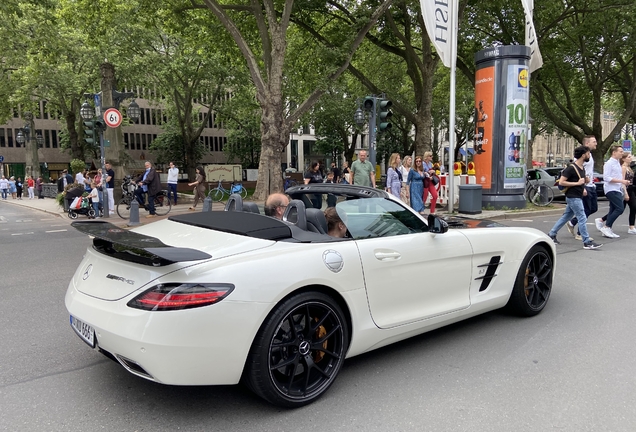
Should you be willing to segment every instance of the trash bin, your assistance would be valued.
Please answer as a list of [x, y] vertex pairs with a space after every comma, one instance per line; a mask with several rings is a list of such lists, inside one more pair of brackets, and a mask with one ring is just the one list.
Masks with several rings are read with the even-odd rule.
[[478, 214], [482, 213], [482, 185], [468, 184], [459, 186], [459, 206], [458, 213], [474, 214]]

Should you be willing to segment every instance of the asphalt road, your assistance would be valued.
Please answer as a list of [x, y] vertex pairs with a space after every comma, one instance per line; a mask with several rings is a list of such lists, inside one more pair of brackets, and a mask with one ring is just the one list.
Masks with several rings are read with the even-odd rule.
[[[320, 401], [298, 410], [284, 410], [268, 405], [241, 386], [211, 387], [171, 387], [155, 384], [129, 374], [123, 368], [90, 349], [71, 330], [63, 301], [66, 287], [90, 240], [68, 226], [69, 221], [26, 209], [0, 204], [0, 298], [0, 431], [318, 431], [633, 431], [636, 423], [636, 354], [633, 332], [636, 327], [633, 260], [636, 236], [623, 235], [617, 240], [601, 239], [591, 224], [591, 233], [606, 245], [600, 250], [586, 251], [563, 230], [559, 236], [556, 280], [550, 301], [545, 311], [533, 319], [520, 319], [497, 311], [347, 360], [335, 384]], [[505, 220], [511, 226], [532, 226], [547, 231], [559, 216]], [[614, 231], [625, 233], [626, 215], [621, 216]]]

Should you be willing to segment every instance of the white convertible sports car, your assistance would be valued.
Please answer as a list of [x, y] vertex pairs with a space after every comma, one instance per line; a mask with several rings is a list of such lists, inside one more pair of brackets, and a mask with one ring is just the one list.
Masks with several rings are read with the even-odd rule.
[[[242, 202], [239, 196], [232, 196], [225, 210], [178, 215], [127, 231], [103, 221], [74, 222], [72, 226], [94, 238], [70, 283], [65, 300], [72, 328], [85, 343], [121, 364], [127, 371], [144, 378], [169, 385], [200, 385], [233, 384], [243, 380], [255, 393], [277, 406], [294, 407], [305, 405], [323, 395], [334, 381], [345, 359], [454, 322], [505, 306], [521, 316], [536, 316], [546, 305], [551, 292], [556, 256], [554, 244], [543, 232], [528, 228], [511, 228], [489, 221], [429, 216], [427, 220], [384, 191], [347, 185], [316, 184], [293, 187], [286, 192], [293, 198], [282, 220], [260, 214], [254, 203]], [[321, 195], [334, 205], [347, 230], [345, 238], [329, 237], [324, 212], [310, 207]]]

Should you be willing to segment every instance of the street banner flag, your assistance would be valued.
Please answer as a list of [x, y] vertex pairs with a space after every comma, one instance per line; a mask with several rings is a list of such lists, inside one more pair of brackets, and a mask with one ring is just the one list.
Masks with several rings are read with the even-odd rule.
[[428, 35], [445, 67], [451, 67], [451, 59], [456, 53], [456, 49], [453, 49], [453, 43], [456, 48], [457, 30], [458, 0], [420, 0], [422, 14]]
[[526, 36], [525, 45], [530, 47], [531, 51], [531, 56], [529, 68], [529, 72], [531, 73], [543, 66], [543, 60], [539, 48], [533, 21], [533, 0], [521, 0], [524, 9], [526, 30], [525, 32]]

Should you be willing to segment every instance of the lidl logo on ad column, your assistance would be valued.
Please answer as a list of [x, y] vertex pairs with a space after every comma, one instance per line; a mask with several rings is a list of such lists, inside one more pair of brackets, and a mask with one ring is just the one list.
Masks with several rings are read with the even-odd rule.
[[518, 87], [520, 88], [524, 88], [524, 89], [528, 87], [528, 70], [524, 68], [523, 68], [519, 70], [518, 77]]

